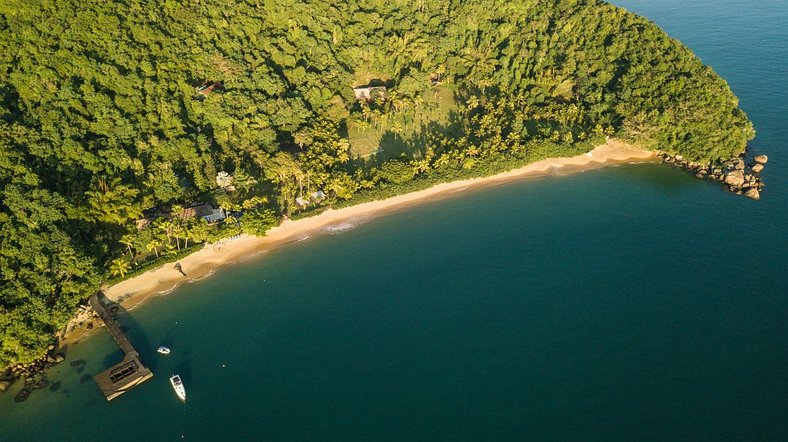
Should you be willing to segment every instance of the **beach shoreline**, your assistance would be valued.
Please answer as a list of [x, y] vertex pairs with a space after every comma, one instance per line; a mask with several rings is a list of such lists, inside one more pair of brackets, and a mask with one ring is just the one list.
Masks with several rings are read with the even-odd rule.
[[[460, 180], [436, 185], [423, 190], [339, 209], [329, 209], [315, 216], [296, 220], [286, 220], [269, 231], [265, 237], [244, 235], [232, 240], [223, 240], [214, 244], [207, 244], [201, 249], [179, 260], [185, 275], [175, 268], [175, 262], [170, 262], [106, 288], [104, 292], [109, 299], [120, 303], [125, 309], [131, 309], [156, 296], [169, 293], [181, 285], [210, 276], [220, 267], [250, 259], [290, 243], [308, 238], [316, 234], [355, 225], [361, 220], [366, 220], [432, 200], [436, 197], [456, 195], [460, 191], [518, 180], [560, 173], [576, 173], [616, 164], [660, 162], [654, 152], [642, 150], [620, 140], [611, 139], [587, 153], [573, 157], [553, 158], [538, 161], [514, 170], [485, 177]], [[74, 324], [76, 318], [69, 323], [61, 343], [76, 342], [89, 333]]]

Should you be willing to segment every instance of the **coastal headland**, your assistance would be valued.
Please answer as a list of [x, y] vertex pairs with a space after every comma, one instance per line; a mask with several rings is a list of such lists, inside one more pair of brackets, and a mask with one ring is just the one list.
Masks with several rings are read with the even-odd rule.
[[[761, 196], [756, 167], [728, 172], [725, 163], [741, 156], [756, 131], [729, 85], [688, 48], [649, 20], [606, 2], [551, 0], [526, 7], [499, 0], [365, 5], [349, 2], [272, 3], [270, 8], [206, 0], [202, 8], [166, 8], [167, 32], [132, 7], [106, 8], [102, 1], [78, 6], [89, 18], [73, 16], [73, 8], [47, 0], [46, 5], [18, 3], [0, 38], [19, 59], [2, 60], [5, 143], [0, 147], [0, 220], [2, 234], [0, 360], [6, 367], [45, 359], [65, 322], [103, 282], [140, 273], [212, 242], [217, 254], [181, 261], [174, 276], [156, 274], [149, 290], [146, 283], [118, 295], [128, 304], [209, 272], [205, 269], [279, 245], [284, 239], [248, 240], [240, 234], [262, 236], [286, 217], [308, 217], [326, 210], [416, 191], [438, 183], [493, 174], [541, 159], [578, 155], [610, 138], [625, 139], [646, 150], [660, 150], [703, 166], [709, 178], [724, 176], [729, 189], [755, 199]], [[396, 197], [389, 202], [324, 215], [293, 228], [289, 222], [270, 234], [273, 239], [358, 210], [374, 214], [400, 204]], [[565, 164], [539, 163], [521, 174], [567, 173], [602, 154], [598, 152]], [[85, 329], [97, 322], [83, 307]], [[117, 34], [118, 19], [135, 32]], [[440, 186], [428, 192], [431, 199], [445, 189]], [[380, 20], [398, 25], [381, 29]], [[286, 22], [303, 29], [281, 28]], [[37, 26], [50, 21], [64, 26]]]

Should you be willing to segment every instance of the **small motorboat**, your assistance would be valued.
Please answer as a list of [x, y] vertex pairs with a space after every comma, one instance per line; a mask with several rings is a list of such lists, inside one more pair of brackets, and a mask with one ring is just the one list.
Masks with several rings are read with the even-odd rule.
[[157, 350], [158, 353], [166, 355], [170, 354], [170, 349], [164, 346], [160, 346]]
[[186, 402], [186, 393], [185, 388], [181, 379], [179, 375], [174, 375], [170, 377], [170, 381], [175, 392], [178, 397], [182, 402]]

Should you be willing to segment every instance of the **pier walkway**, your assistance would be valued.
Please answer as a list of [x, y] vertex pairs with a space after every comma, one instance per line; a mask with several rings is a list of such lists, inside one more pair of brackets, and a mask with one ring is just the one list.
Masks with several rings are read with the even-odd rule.
[[110, 333], [125, 355], [122, 361], [105, 371], [96, 375], [94, 379], [108, 400], [112, 400], [152, 377], [153, 373], [146, 367], [142, 363], [137, 352], [120, 328], [118, 323], [100, 298], [107, 298], [100, 292], [89, 299], [89, 303], [102, 320]]

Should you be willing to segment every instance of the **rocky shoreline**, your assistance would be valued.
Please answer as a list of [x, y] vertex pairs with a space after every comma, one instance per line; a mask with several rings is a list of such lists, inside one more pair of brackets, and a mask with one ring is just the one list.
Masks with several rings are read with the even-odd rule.
[[657, 156], [662, 159], [662, 163], [681, 168], [690, 172], [700, 179], [706, 179], [722, 183], [729, 191], [758, 201], [765, 185], [760, 175], [768, 161], [768, 157], [764, 155], [755, 155], [750, 162], [745, 161], [745, 152], [742, 156], [723, 163], [700, 163], [687, 160], [680, 154], [673, 154], [662, 151], [656, 151]]
[[[46, 376], [46, 370], [54, 365], [61, 363], [65, 360], [68, 343], [65, 338], [67, 334], [71, 335], [83, 333], [103, 325], [98, 316], [88, 305], [80, 306], [76, 315], [72, 318], [64, 329], [54, 336], [54, 343], [49, 345], [46, 353], [38, 359], [26, 364], [19, 363], [6, 368], [0, 375], [0, 393], [7, 392], [16, 381], [24, 380], [24, 385], [15, 397], [15, 402], [24, 402], [33, 391], [43, 389], [50, 385], [50, 390], [55, 390], [60, 387], [60, 382], [54, 382], [51, 386]], [[76, 370], [81, 371], [78, 366]]]
[[[49, 345], [48, 350], [42, 357], [28, 364], [16, 364], [0, 372], [0, 393], [7, 391], [17, 381], [24, 380], [24, 386], [14, 398], [19, 402], [26, 400], [32, 391], [45, 388], [50, 383], [46, 378], [46, 369], [65, 360], [68, 344], [73, 345], [94, 328], [104, 326], [96, 314], [89, 306], [85, 305], [80, 307], [77, 313], [61, 331], [54, 336], [53, 343]], [[744, 153], [741, 157], [719, 164], [710, 162], [705, 164], [685, 160], [682, 155], [659, 151], [655, 151], [656, 156], [661, 158], [662, 163], [687, 170], [700, 179], [707, 179], [719, 182], [732, 192], [755, 200], [759, 199], [764, 186], [760, 174], [768, 161], [767, 155], [755, 155], [747, 165]], [[50, 388], [59, 387], [59, 382], [54, 382]], [[76, 365], [77, 371], [82, 366]], [[81, 362], [76, 360], [72, 365]]]

